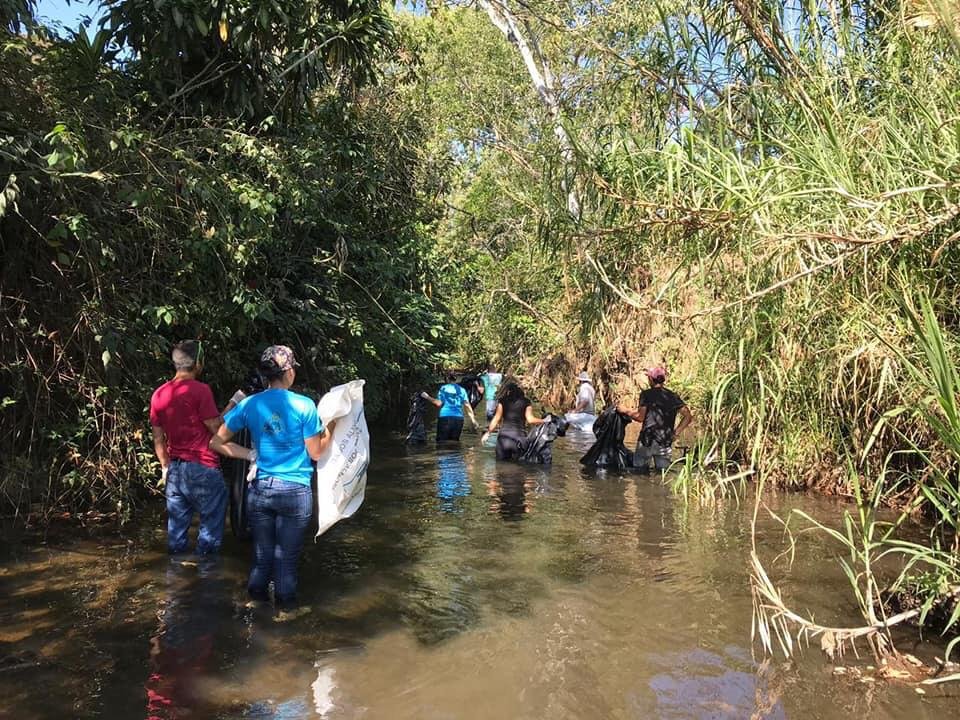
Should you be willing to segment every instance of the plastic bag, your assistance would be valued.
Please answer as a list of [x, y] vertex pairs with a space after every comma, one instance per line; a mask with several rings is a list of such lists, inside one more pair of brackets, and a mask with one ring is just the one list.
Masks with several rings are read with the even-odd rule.
[[483, 393], [478, 387], [478, 383], [482, 384], [482, 379], [476, 375], [467, 375], [462, 378], [458, 384], [466, 390], [471, 407], [476, 408], [479, 403], [483, 398]]
[[544, 418], [546, 422], [533, 427], [520, 445], [518, 458], [518, 462], [534, 464], [552, 464], [552, 443], [559, 436], [563, 437], [569, 424], [565, 419], [549, 413]]
[[629, 417], [617, 412], [616, 407], [612, 406], [604, 410], [593, 425], [593, 430], [597, 440], [580, 460], [582, 464], [593, 467], [623, 469], [633, 466], [633, 453], [627, 450], [624, 444], [625, 428], [631, 421]]
[[410, 401], [411, 404], [408, 412], [407, 425], [408, 433], [405, 440], [406, 444], [422, 444], [426, 443], [426, 430], [424, 420], [424, 415], [427, 405], [427, 401], [423, 399], [419, 391], [412, 394]]
[[363, 502], [369, 458], [369, 433], [363, 409], [363, 390], [364, 380], [355, 380], [348, 383], [334, 387], [319, 400], [317, 408], [322, 421], [326, 426], [331, 420], [336, 420], [330, 448], [317, 463], [316, 477], [317, 537], [340, 520], [352, 516]]
[[593, 425], [598, 417], [592, 413], [582, 413], [568, 412], [564, 417], [571, 427], [577, 430], [585, 432], [592, 432]]

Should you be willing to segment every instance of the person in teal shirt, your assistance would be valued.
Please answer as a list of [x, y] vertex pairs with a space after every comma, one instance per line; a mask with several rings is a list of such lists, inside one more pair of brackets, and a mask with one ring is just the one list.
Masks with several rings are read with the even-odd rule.
[[[210, 448], [225, 456], [257, 462], [256, 474], [247, 490], [248, 515], [253, 541], [253, 563], [248, 582], [248, 593], [254, 600], [269, 600], [268, 585], [273, 581], [275, 600], [279, 609], [288, 612], [296, 607], [297, 565], [306, 529], [312, 516], [313, 495], [311, 485], [313, 470], [312, 462], [321, 458], [330, 446], [333, 422], [325, 429], [312, 399], [291, 391], [298, 365], [290, 348], [285, 346], [269, 346], [262, 355], [258, 369], [269, 388], [242, 400], [225, 416], [224, 423], [210, 442]], [[230, 441], [234, 434], [245, 429], [250, 432], [254, 449], [248, 449]]]
[[480, 377], [484, 387], [484, 398], [486, 406], [486, 418], [488, 422], [492, 419], [496, 411], [497, 403], [497, 394], [500, 386], [503, 381], [503, 377], [502, 373], [496, 372], [493, 365], [491, 364], [487, 366], [487, 371]]
[[440, 387], [437, 399], [425, 392], [421, 392], [421, 397], [439, 408], [436, 435], [437, 442], [442, 442], [450, 440], [459, 441], [462, 431], [465, 413], [469, 418], [474, 429], [478, 429], [467, 391], [457, 383], [455, 373], [448, 373], [446, 377], [447, 382]]

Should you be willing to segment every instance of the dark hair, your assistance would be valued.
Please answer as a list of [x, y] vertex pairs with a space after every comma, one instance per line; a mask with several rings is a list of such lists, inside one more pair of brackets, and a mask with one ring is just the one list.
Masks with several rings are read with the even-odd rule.
[[174, 344], [171, 355], [174, 366], [177, 370], [192, 370], [197, 365], [201, 355], [201, 346], [199, 342], [194, 340], [184, 340]]
[[451, 383], [455, 383], [457, 379], [456, 373], [450, 372], [445, 373], [445, 378], [446, 382]]
[[269, 382], [282, 376], [285, 372], [273, 357], [266, 361], [267, 362], [261, 361], [258, 365], [258, 371], [264, 381]]
[[498, 400], [502, 403], [514, 401], [525, 397], [525, 394], [523, 390], [516, 381], [508, 380], [501, 387]]

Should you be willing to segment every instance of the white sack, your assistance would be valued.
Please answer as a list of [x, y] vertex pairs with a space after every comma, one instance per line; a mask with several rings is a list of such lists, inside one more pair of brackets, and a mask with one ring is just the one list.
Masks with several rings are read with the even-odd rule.
[[591, 413], [583, 413], [567, 412], [564, 417], [567, 422], [576, 429], [585, 432], [592, 432], [593, 425], [596, 420], [597, 416]]
[[325, 426], [332, 420], [336, 420], [331, 444], [327, 452], [317, 463], [317, 504], [318, 526], [316, 536], [320, 535], [341, 519], [351, 517], [361, 505], [364, 497], [367, 469], [369, 462], [369, 434], [363, 410], [363, 390], [364, 380], [355, 380], [348, 383], [334, 387], [320, 399], [317, 406], [319, 415]]

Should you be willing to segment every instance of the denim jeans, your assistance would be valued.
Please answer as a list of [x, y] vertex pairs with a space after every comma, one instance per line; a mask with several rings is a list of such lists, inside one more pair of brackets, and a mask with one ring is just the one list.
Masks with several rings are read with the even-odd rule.
[[296, 604], [297, 578], [297, 565], [306, 529], [312, 517], [313, 494], [310, 485], [287, 481], [276, 478], [257, 478], [250, 485], [247, 492], [247, 512], [253, 543], [253, 563], [248, 582], [248, 592], [253, 599], [268, 600], [268, 583], [273, 580], [277, 604], [282, 609], [288, 609]]
[[436, 438], [437, 442], [452, 441], [459, 441], [461, 436], [464, 421], [464, 417], [445, 416], [438, 418], [436, 428]]
[[169, 466], [165, 489], [167, 513], [168, 550], [171, 554], [185, 552], [188, 547], [188, 532], [195, 512], [200, 514], [200, 524], [196, 552], [201, 555], [216, 553], [220, 547], [224, 530], [227, 493], [223, 475], [219, 468], [211, 468], [198, 463], [172, 459]]
[[644, 445], [638, 440], [634, 462], [634, 467], [646, 471], [650, 469], [651, 459], [657, 470], [664, 471], [669, 468], [672, 462], [672, 445], [661, 445], [655, 441], [651, 441], [649, 446]]

